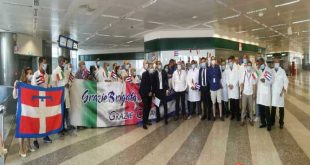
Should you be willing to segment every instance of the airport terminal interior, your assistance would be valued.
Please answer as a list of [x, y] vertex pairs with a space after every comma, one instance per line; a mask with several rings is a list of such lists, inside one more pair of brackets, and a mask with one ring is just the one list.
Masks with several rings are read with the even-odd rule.
[[310, 0], [0, 0], [0, 165], [134, 165], [193, 165], [310, 165]]

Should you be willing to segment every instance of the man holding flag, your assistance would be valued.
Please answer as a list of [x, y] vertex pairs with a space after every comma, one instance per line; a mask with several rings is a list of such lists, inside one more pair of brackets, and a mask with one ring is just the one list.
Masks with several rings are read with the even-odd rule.
[[258, 71], [259, 75], [257, 85], [257, 103], [259, 108], [261, 120], [261, 124], [260, 128], [264, 128], [267, 127], [267, 130], [270, 131], [271, 129], [270, 116], [271, 96], [271, 88], [273, 80], [273, 73], [271, 69], [266, 65], [265, 61], [262, 57], [258, 59]]
[[[45, 57], [40, 57], [39, 60], [39, 68], [33, 75], [32, 82], [31, 80], [31, 85], [36, 86], [38, 86], [46, 88], [49, 86], [49, 81], [48, 74], [46, 72], [47, 66], [47, 62]], [[52, 143], [52, 140], [47, 136], [43, 138], [43, 139], [45, 143]], [[36, 138], [33, 143], [36, 148], [39, 148], [39, 144]]]
[[63, 136], [66, 131], [65, 123], [66, 121], [67, 129], [71, 128], [69, 120], [69, 111], [68, 111], [70, 107], [69, 88], [70, 86], [69, 75], [67, 70], [65, 70], [65, 59], [63, 56], [59, 56], [58, 59], [58, 66], [53, 71], [51, 78], [51, 86], [54, 87], [65, 87], [65, 94], [64, 92], [65, 98], [65, 105], [63, 118], [62, 123], [63, 121], [63, 130], [62, 130], [60, 135]]

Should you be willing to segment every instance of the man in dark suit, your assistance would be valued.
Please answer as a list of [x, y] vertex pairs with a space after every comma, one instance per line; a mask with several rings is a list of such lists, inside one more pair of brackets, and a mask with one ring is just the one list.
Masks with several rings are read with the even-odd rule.
[[208, 116], [208, 120], [211, 120], [211, 107], [210, 109], [211, 104], [209, 100], [210, 100], [210, 90], [208, 85], [207, 76], [207, 71], [206, 58], [202, 57], [204, 58], [201, 58], [201, 62], [200, 64], [201, 66], [199, 72], [199, 82], [201, 94], [201, 101], [203, 105], [203, 109], [204, 109], [202, 118], [201, 119], [201, 120], [205, 120]]
[[139, 92], [141, 96], [143, 104], [143, 128], [146, 129], [147, 129], [147, 125], [151, 125], [151, 124], [148, 120], [151, 107], [152, 103], [152, 98], [154, 91], [153, 82], [152, 84], [153, 79], [153, 75], [154, 69], [151, 64], [145, 63], [144, 62], [144, 67], [145, 71], [142, 73], [142, 77], [140, 87]]
[[156, 105], [156, 117], [157, 117], [156, 121], [158, 122], [161, 120], [160, 111], [160, 105], [163, 105], [164, 107], [164, 114], [165, 124], [168, 124], [167, 105], [166, 96], [167, 96], [169, 87], [168, 82], [168, 75], [166, 71], [162, 69], [162, 65], [160, 61], [157, 61], [156, 64], [156, 72], [155, 70], [153, 77], [154, 75], [153, 87], [154, 85], [155, 96], [160, 100], [160, 104], [158, 108]]

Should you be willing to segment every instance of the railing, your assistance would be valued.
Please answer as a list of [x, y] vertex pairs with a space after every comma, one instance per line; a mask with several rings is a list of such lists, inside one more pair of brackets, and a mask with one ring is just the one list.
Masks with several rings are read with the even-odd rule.
[[[11, 86], [6, 86], [0, 85], [0, 130], [5, 148], [9, 149], [14, 136], [15, 123], [16, 113], [16, 101], [12, 96], [13, 87]], [[1, 155], [0, 160], [0, 165], [4, 165], [5, 161], [5, 155]]]

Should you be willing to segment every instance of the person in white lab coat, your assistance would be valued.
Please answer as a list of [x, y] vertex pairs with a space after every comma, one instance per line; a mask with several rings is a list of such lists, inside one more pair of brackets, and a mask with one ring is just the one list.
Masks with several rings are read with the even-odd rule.
[[229, 66], [225, 71], [226, 77], [226, 81], [228, 89], [228, 97], [230, 102], [231, 120], [232, 120], [236, 117], [238, 122], [239, 120], [240, 122], [240, 116], [239, 97], [239, 76], [240, 78], [239, 72], [239, 68], [235, 63], [235, 58], [236, 57], [232, 56], [228, 58], [228, 62]]
[[179, 118], [179, 114], [180, 108], [179, 106], [181, 100], [182, 115], [184, 119], [187, 119], [186, 115], [185, 106], [185, 92], [187, 87], [186, 78], [186, 71], [184, 70], [182, 70], [182, 66], [180, 61], [177, 65], [177, 70], [173, 73], [172, 78], [172, 88], [174, 89], [176, 97], [176, 102], [175, 106], [176, 106], [175, 120], [178, 120]]
[[271, 125], [273, 126], [275, 123], [276, 108], [278, 107], [279, 109], [279, 117], [280, 115], [279, 121], [280, 129], [283, 129], [284, 121], [284, 94], [286, 93], [288, 86], [289, 81], [288, 80], [285, 70], [280, 66], [280, 57], [275, 57], [274, 60], [274, 66], [273, 70], [274, 78], [272, 85], [272, 108], [270, 120], [271, 120]]
[[258, 72], [257, 91], [257, 102], [260, 113], [260, 115], [261, 123], [260, 128], [264, 128], [267, 127], [267, 130], [270, 131], [271, 129], [270, 116], [271, 96], [271, 87], [273, 80], [273, 71], [269, 68], [265, 62], [264, 58], [259, 58], [258, 61], [259, 68]]
[[201, 115], [200, 102], [201, 95], [199, 89], [200, 89], [199, 84], [199, 70], [197, 67], [197, 62], [194, 60], [192, 60], [190, 69], [188, 70], [187, 77], [188, 94], [189, 108], [189, 114], [188, 119], [190, 119], [192, 114], [195, 112], [197, 106], [198, 110], [198, 115]]
[[222, 77], [221, 81], [222, 89], [222, 105], [223, 115], [226, 115], [227, 118], [229, 116], [228, 103], [228, 89], [226, 79], [227, 76], [225, 71], [226, 67], [226, 64], [224, 60], [221, 64], [221, 69]]

